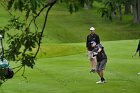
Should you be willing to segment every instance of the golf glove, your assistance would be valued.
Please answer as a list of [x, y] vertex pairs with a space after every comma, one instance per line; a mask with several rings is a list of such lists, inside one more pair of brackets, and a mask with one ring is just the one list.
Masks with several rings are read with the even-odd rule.
[[99, 54], [97, 52], [93, 52], [93, 56], [97, 56]]

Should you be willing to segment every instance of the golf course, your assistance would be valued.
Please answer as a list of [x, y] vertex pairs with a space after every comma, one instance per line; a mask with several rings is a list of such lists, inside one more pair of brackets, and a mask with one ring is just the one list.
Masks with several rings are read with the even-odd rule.
[[[0, 86], [0, 93], [139, 93], [140, 83], [140, 75], [136, 73], [140, 72], [140, 60], [138, 52], [136, 56], [132, 57], [136, 51], [139, 42], [140, 36], [140, 24], [133, 24], [132, 21], [133, 19], [131, 15], [124, 15], [122, 21], [115, 20], [111, 21], [106, 21], [103, 17], [102, 19], [100, 15], [97, 11], [100, 5], [99, 3], [95, 2], [93, 9], [89, 10], [82, 9], [77, 12], [70, 14], [67, 8], [65, 8], [60, 4], [56, 4], [51, 10], [49, 14], [48, 19], [45, 30], [43, 34], [42, 42], [40, 46], [40, 50], [37, 56], [35, 65], [32, 69], [27, 67], [24, 73], [24, 77], [22, 76], [23, 70], [21, 70], [15, 74], [13, 78], [6, 81]], [[103, 45], [108, 58], [105, 71], [104, 72], [104, 76], [107, 82], [103, 84], [96, 84], [96, 82], [100, 80], [99, 76], [95, 73], [91, 73], [89, 72], [91, 68], [87, 54], [86, 47], [86, 42], [87, 36], [90, 32], [89, 29], [91, 26], [95, 27], [97, 33], [100, 37], [101, 44]], [[0, 25], [3, 26], [7, 23], [9, 16], [5, 9], [0, 5]], [[43, 14], [37, 21], [40, 28], [42, 27], [43, 23]], [[12, 68], [13, 68], [19, 65], [18, 63], [11, 61], [9, 63]], [[6, 40], [6, 36], [3, 40], [4, 44], [4, 47], [7, 47]], [[16, 69], [13, 70], [16, 71]]]

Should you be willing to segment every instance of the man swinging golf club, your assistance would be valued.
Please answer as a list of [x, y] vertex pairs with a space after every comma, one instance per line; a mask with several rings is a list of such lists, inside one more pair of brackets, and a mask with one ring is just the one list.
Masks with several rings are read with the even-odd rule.
[[92, 50], [93, 54], [93, 56], [96, 56], [97, 60], [96, 72], [97, 72], [100, 78], [101, 79], [97, 82], [95, 83], [100, 84], [101, 84], [106, 82], [104, 76], [103, 72], [105, 68], [107, 61], [107, 56], [104, 50], [104, 48], [101, 44], [97, 44], [96, 46], [96, 42], [93, 41], [91, 46], [95, 48]]

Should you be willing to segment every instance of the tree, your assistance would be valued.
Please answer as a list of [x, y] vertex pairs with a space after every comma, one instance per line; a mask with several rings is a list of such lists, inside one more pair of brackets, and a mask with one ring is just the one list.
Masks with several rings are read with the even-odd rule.
[[[34, 67], [35, 63], [36, 57], [39, 51], [42, 38], [44, 30], [45, 29], [49, 11], [50, 11], [53, 6], [56, 2], [57, 0], [19, 0], [4, 0], [0, 2], [7, 10], [9, 13], [11, 17], [9, 20], [7, 25], [3, 27], [0, 28], [0, 34], [2, 34], [4, 38], [6, 34], [7, 36], [8, 34], [8, 45], [9, 45], [7, 50], [5, 50], [5, 55], [3, 56], [9, 60], [20, 62], [21, 65], [17, 67], [19, 69], [15, 72], [17, 72], [22, 68], [24, 68], [23, 75], [24, 75], [25, 68], [26, 66], [32, 68]], [[36, 23], [37, 18], [41, 15], [42, 12], [45, 12], [46, 14], [44, 18], [44, 21], [43, 26], [41, 31], [39, 31], [38, 26]], [[20, 15], [13, 14], [16, 12], [9, 12], [13, 10], [16, 11], [24, 12], [25, 15], [21, 18]], [[8, 32], [12, 30], [13, 30], [19, 33], [13, 34], [11, 34]], [[31, 25], [34, 25], [35, 30], [31, 30]], [[37, 49], [36, 50], [34, 54], [33, 49]]]
[[94, 0], [85, 0], [85, 7], [86, 9], [90, 9], [93, 8], [93, 4]]
[[134, 21], [133, 19], [134, 23], [140, 23], [140, 0], [133, 0], [132, 4], [133, 8], [133, 9]]
[[84, 6], [82, 5], [85, 0], [80, 0], [82, 1], [78, 0], [58, 0], [62, 3], [66, 3], [70, 13], [72, 14], [74, 12], [78, 11], [79, 7], [80, 6]]
[[115, 14], [115, 17], [118, 13], [118, 17], [121, 22], [122, 18], [122, 5], [125, 5], [125, 14], [129, 13], [130, 11], [130, 5], [134, 6], [133, 7], [133, 11], [134, 23], [140, 23], [140, 0], [105, 0], [104, 5], [104, 7], [100, 8], [99, 12], [101, 13], [102, 17], [109, 18], [107, 19], [112, 20]]
[[124, 14], [129, 14], [133, 11], [131, 11], [132, 0], [125, 0], [124, 3]]
[[99, 13], [101, 13], [101, 17], [103, 17], [107, 19], [112, 20], [113, 18], [117, 13], [116, 8], [117, 10], [117, 7], [114, 1], [110, 0], [105, 1], [103, 2], [104, 4], [104, 6], [99, 9]]
[[[8, 24], [3, 27], [0, 27], [0, 34], [2, 34], [4, 38], [6, 34], [8, 37], [7, 44], [8, 42], [8, 49], [6, 49], [3, 58], [5, 58], [9, 60], [20, 62], [21, 65], [14, 68], [18, 68], [17, 72], [23, 68], [23, 74], [21, 75], [24, 75], [25, 68], [28, 67], [33, 68], [35, 64], [36, 57], [39, 51], [42, 38], [43, 34], [46, 24], [49, 12], [53, 6], [58, 0], [3, 0], [1, 1], [1, 5], [8, 11], [11, 17], [8, 22]], [[80, 4], [90, 3], [90, 6], [92, 6], [92, 1], [94, 0], [83, 0], [83, 2], [80, 1], [82, 0], [59, 0], [61, 2], [66, 2], [68, 5], [71, 13], [77, 11]], [[37, 18], [41, 15], [42, 11], [43, 13], [45, 10], [46, 16], [44, 17], [44, 21], [43, 26], [41, 31], [39, 31], [38, 26], [36, 23]], [[19, 11], [26, 15], [23, 16], [21, 14], [20, 16], [15, 14], [16, 11]], [[12, 30], [13, 30], [19, 33], [12, 34], [8, 33]], [[31, 29], [31, 25], [34, 25], [34, 30]], [[35, 54], [33, 50], [33, 49], [36, 49]], [[20, 17], [21, 15], [22, 17], [22, 18]], [[15, 12], [10, 12], [13, 11]]]
[[[89, 9], [93, 8], [93, 2], [96, 0], [58, 0], [62, 3], [66, 3], [68, 7], [70, 13], [72, 14], [74, 12], [78, 11], [79, 8]], [[95, 1], [101, 2], [101, 0], [97, 0]]]

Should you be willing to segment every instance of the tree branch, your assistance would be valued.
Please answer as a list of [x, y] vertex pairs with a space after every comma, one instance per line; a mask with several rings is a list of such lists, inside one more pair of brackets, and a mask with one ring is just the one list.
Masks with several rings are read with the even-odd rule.
[[52, 3], [48, 3], [50, 4], [50, 6], [47, 11], [46, 14], [44, 23], [40, 36], [39, 41], [38, 48], [34, 57], [35, 59], [39, 51], [42, 38], [44, 30], [45, 29], [48, 16], [48, 14], [53, 5], [56, 3], [56, 0]]

